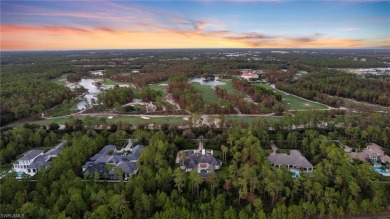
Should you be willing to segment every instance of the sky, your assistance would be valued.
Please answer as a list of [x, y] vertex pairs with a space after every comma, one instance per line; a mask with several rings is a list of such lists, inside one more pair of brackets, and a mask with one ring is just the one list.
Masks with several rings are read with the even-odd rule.
[[44, 1], [26, 0], [22, 1], [8, 0], [1, 0], [1, 50], [62, 50], [85, 49], [138, 49], [181, 48], [363, 48], [390, 47], [390, 1], [360, 0], [337, 1], [329, 0], [325, 1], [259, 0], [206, 0], [190, 1], [186, 0], [176, 1], [97, 1], [67, 1], [48, 0]]

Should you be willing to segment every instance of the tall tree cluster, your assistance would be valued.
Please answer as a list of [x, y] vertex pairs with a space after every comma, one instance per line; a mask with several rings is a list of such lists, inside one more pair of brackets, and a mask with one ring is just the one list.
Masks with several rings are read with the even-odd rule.
[[[221, 134], [225, 136], [222, 141], [224, 162], [221, 170], [204, 177], [195, 172], [186, 173], [175, 165], [176, 154], [182, 146], [176, 130], [156, 131], [146, 131], [138, 128], [132, 135], [122, 130], [113, 132], [75, 131], [67, 133], [62, 137], [69, 142], [60, 156], [52, 161], [48, 170], [40, 172], [35, 176], [37, 183], [26, 180], [16, 181], [12, 176], [0, 179], [1, 186], [0, 201], [2, 213], [21, 213], [26, 217], [43, 218], [180, 218], [295, 218], [354, 216], [376, 213], [383, 211], [387, 203], [385, 187], [379, 181], [370, 164], [352, 161], [346, 154], [327, 137], [314, 130], [307, 130], [302, 134], [303, 142], [297, 146], [305, 156], [315, 164], [313, 173], [303, 174], [298, 178], [294, 178], [286, 168], [274, 168], [267, 160], [267, 150], [263, 142], [267, 142], [269, 137], [268, 131], [261, 128], [264, 124], [259, 123], [247, 129], [237, 127], [226, 130]], [[133, 137], [146, 145], [138, 162], [139, 172], [126, 182], [108, 183], [96, 181], [81, 174], [81, 166], [107, 143], [121, 144], [115, 139]], [[291, 133], [290, 140], [295, 140]]]

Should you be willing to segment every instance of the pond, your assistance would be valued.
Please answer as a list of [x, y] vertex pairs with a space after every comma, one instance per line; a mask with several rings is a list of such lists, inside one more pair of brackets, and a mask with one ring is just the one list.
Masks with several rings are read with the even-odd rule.
[[91, 74], [97, 76], [102, 76], [104, 71], [106, 70], [97, 70], [95, 71], [90, 71]]
[[72, 89], [76, 88], [78, 86], [82, 86], [89, 91], [86, 94], [79, 98], [80, 100], [80, 101], [77, 105], [77, 109], [80, 110], [86, 109], [87, 102], [84, 100], [87, 100], [89, 105], [90, 104], [92, 99], [97, 100], [97, 99], [96, 95], [104, 90], [98, 87], [93, 84], [94, 80], [92, 79], [80, 79], [82, 80], [70, 86], [69, 88]]
[[225, 85], [225, 83], [219, 81], [219, 77], [215, 77], [215, 80], [211, 81], [205, 81], [200, 77], [196, 77], [198, 78], [194, 78], [189, 81], [192, 82], [196, 82], [201, 84], [202, 85], [216, 86], [221, 85]]

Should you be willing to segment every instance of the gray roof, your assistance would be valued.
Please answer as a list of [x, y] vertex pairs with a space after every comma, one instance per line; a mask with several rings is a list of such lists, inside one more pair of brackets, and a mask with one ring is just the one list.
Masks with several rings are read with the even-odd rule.
[[62, 148], [56, 148], [56, 149], [48, 151], [46, 154], [52, 156], [57, 156], [62, 152]]
[[290, 155], [286, 154], [273, 154], [269, 155], [268, 160], [274, 165], [279, 166], [288, 165], [292, 165], [297, 167], [306, 168], [313, 168], [313, 165], [297, 150], [291, 150], [290, 153]]
[[185, 153], [190, 155], [186, 157], [184, 161], [184, 165], [189, 169], [193, 169], [200, 163], [209, 163], [214, 170], [215, 166], [219, 166], [222, 165], [222, 161], [218, 159], [216, 159], [213, 155], [208, 153], [204, 154], [200, 153], [196, 153], [192, 152], [194, 153]]
[[27, 167], [29, 168], [27, 169], [37, 169], [43, 167], [47, 167], [49, 163], [47, 161], [37, 160], [39, 161], [35, 161]]
[[[101, 164], [113, 164], [117, 167], [121, 168], [125, 174], [136, 174], [138, 170], [136, 163], [141, 153], [141, 151], [144, 146], [142, 145], [137, 145], [130, 150], [130, 154], [123, 154], [118, 152], [115, 145], [107, 145], [98, 153], [91, 157], [89, 161], [83, 166], [84, 172], [88, 170], [89, 172], [98, 170], [100, 172], [106, 172], [101, 168], [106, 168], [106, 166]], [[107, 170], [109, 173], [113, 173], [113, 169]], [[114, 151], [114, 154], [108, 154], [109, 151]]]
[[18, 160], [30, 160], [36, 157], [40, 154], [44, 152], [43, 150], [30, 150], [23, 154], [23, 157], [19, 158]]
[[130, 174], [135, 174], [137, 170], [137, 167], [135, 162], [121, 162], [116, 166], [123, 169], [124, 173], [128, 174], [132, 173]]
[[114, 151], [116, 150], [116, 146], [114, 145], [108, 145], [106, 146], [102, 149], [101, 150], [98, 154], [108, 154], [109, 151]]

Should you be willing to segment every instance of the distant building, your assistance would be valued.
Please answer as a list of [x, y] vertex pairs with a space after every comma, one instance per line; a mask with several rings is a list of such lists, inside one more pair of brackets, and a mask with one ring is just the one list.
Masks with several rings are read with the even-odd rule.
[[385, 162], [390, 162], [390, 157], [384, 153], [383, 148], [378, 145], [374, 143], [371, 143], [367, 145], [367, 146], [363, 151], [359, 152], [353, 152], [349, 153], [350, 157], [353, 158], [358, 159], [362, 161], [366, 161], [368, 160], [378, 162], [387, 163]]
[[66, 141], [62, 141], [61, 143], [56, 146], [45, 153], [44, 152], [43, 150], [30, 150], [23, 154], [23, 156], [13, 163], [13, 169], [17, 174], [18, 177], [20, 177], [24, 174], [31, 175], [29, 176], [33, 176], [41, 169], [46, 169], [49, 165], [49, 161], [50, 159], [58, 156], [62, 151], [62, 146], [65, 145]]
[[123, 172], [124, 180], [126, 180], [130, 177], [138, 172], [137, 161], [141, 154], [141, 152], [144, 147], [143, 145], [137, 145], [133, 147], [131, 139], [125, 148], [118, 150], [115, 145], [107, 145], [99, 152], [92, 157], [82, 167], [83, 174], [89, 174], [93, 178], [97, 172], [99, 174], [99, 178], [104, 178], [108, 179], [115, 180], [119, 179], [118, 174], [119, 168]]
[[295, 169], [302, 170], [306, 172], [311, 172], [314, 168], [312, 164], [297, 150], [291, 150], [289, 155], [287, 154], [280, 154], [274, 153], [269, 155], [268, 159], [271, 163], [273, 166], [278, 167], [286, 166], [289, 170], [291, 169]]
[[254, 73], [243, 73], [241, 76], [241, 78], [248, 80], [258, 79], [259, 77], [259, 75]]
[[[213, 150], [207, 150], [203, 148], [203, 139], [199, 139], [199, 148], [196, 150], [191, 150], [179, 151], [178, 156], [177, 163], [180, 163], [180, 168], [185, 171], [188, 172], [194, 170], [199, 173], [203, 176], [207, 176], [210, 173], [214, 172], [219, 169], [220, 169], [222, 165], [222, 161], [218, 159], [213, 156]], [[185, 156], [182, 158], [180, 158], [180, 153], [181, 153]]]

